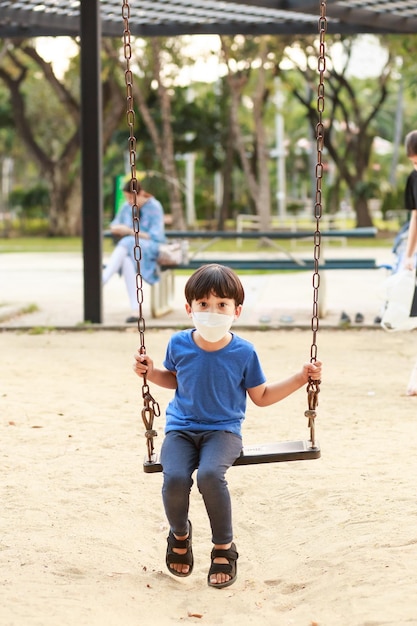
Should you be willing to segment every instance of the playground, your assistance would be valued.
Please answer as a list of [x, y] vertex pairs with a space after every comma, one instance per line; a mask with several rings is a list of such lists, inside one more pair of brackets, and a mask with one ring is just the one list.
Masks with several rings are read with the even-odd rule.
[[[9, 626], [121, 626], [188, 624], [292, 625], [349, 626], [414, 624], [417, 619], [415, 566], [417, 555], [414, 452], [417, 444], [415, 422], [417, 398], [405, 396], [405, 385], [416, 354], [414, 337], [408, 333], [389, 334], [379, 329], [326, 329], [318, 335], [318, 352], [325, 365], [315, 430], [322, 452], [321, 459], [231, 468], [228, 477], [234, 504], [235, 539], [239, 553], [237, 582], [227, 590], [211, 590], [206, 583], [211, 545], [207, 518], [197, 490], [193, 488], [190, 515], [193, 523], [195, 564], [193, 575], [185, 579], [172, 578], [165, 566], [167, 527], [161, 501], [161, 474], [144, 474], [145, 441], [141, 419], [141, 387], [131, 367], [138, 340], [136, 328], [90, 332], [46, 331], [38, 334], [16, 329], [2, 333], [1, 385], [2, 475], [1, 557], [2, 567], [0, 622]], [[302, 390], [277, 405], [262, 410], [249, 403], [243, 438], [249, 443], [307, 438], [306, 393]], [[244, 329], [240, 333], [256, 345], [268, 378], [283, 378], [308, 359], [312, 334], [307, 330], [267, 331]], [[162, 359], [172, 329], [154, 328], [147, 331], [147, 347], [156, 359]], [[151, 391], [164, 412], [171, 391], [153, 387]], [[163, 436], [163, 415], [155, 421], [160, 434], [154, 442], [159, 449]]]
[[[191, 510], [195, 567], [189, 579], [174, 578], [165, 567], [167, 527], [161, 501], [161, 475], [143, 473], [145, 442], [141, 420], [141, 387], [132, 370], [133, 354], [138, 346], [138, 328], [122, 323], [126, 316], [123, 285], [115, 279], [103, 294], [104, 319], [85, 323], [83, 305], [90, 298], [98, 312], [101, 303], [100, 198], [101, 147], [96, 141], [102, 122], [99, 89], [100, 65], [98, 4], [80, 4], [80, 40], [85, 50], [80, 76], [89, 105], [82, 113], [83, 234], [88, 243], [83, 286], [81, 256], [8, 255], [0, 261], [0, 293], [9, 300], [0, 302], [0, 328], [2, 340], [0, 413], [2, 436], [1, 594], [0, 623], [9, 626], [124, 626], [191, 624], [257, 626], [404, 626], [417, 623], [415, 566], [417, 551], [414, 456], [417, 442], [415, 423], [417, 397], [406, 396], [405, 387], [416, 356], [414, 337], [409, 333], [385, 333], [374, 322], [382, 303], [383, 270], [327, 274], [320, 291], [326, 305], [315, 346], [324, 365], [316, 426], [322, 457], [312, 460], [233, 467], [227, 475], [233, 498], [235, 540], [239, 553], [237, 581], [230, 589], [212, 590], [206, 582], [211, 545], [205, 510], [195, 487], [192, 493]], [[268, 379], [285, 378], [312, 355], [312, 285], [307, 274], [246, 276], [246, 309], [236, 330], [255, 344]], [[302, 390], [277, 405], [260, 410], [249, 403], [243, 441], [250, 444], [307, 438], [307, 396]], [[172, 313], [150, 322], [146, 290], [147, 347], [155, 360], [162, 361], [169, 335], [181, 325], [186, 325], [182, 293], [185, 276], [180, 274]], [[318, 99], [316, 205], [321, 207], [325, 51], [326, 3], [321, 2]], [[370, 13], [349, 26], [360, 32], [379, 21], [382, 34], [388, 32], [389, 21], [407, 34], [415, 31], [411, 17], [402, 6], [399, 14]], [[151, 389], [161, 408], [156, 445], [163, 440], [163, 413], [173, 391]], [[130, 4], [124, 1], [124, 52], [129, 70]], [[9, 37], [9, 19], [15, 17], [13, 3], [5, 2], [2, 36]], [[128, 96], [128, 119], [132, 135], [133, 103]], [[22, 23], [24, 35], [40, 36]], [[335, 3], [338, 16], [346, 14], [342, 3]], [[131, 149], [132, 176], [137, 158]], [[41, 33], [57, 35], [46, 28], [44, 19]], [[340, 319], [360, 320], [340, 326]], [[130, 70], [125, 75], [128, 90]]]

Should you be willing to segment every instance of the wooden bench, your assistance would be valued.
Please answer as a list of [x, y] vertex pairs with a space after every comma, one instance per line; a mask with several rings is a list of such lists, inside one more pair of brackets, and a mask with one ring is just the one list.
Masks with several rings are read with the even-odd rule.
[[[274, 240], [310, 239], [313, 246], [314, 236], [314, 231], [299, 231], [247, 232], [215, 231], [211, 232], [191, 231], [167, 231], [166, 238], [181, 240], [200, 239], [206, 242], [193, 253], [187, 263], [173, 266], [161, 266], [161, 280], [151, 287], [151, 315], [155, 318], [161, 317], [172, 311], [175, 294], [175, 271], [184, 270], [193, 271], [208, 263], [215, 263], [228, 266], [235, 270], [268, 271], [278, 272], [283, 271], [314, 271], [314, 265], [313, 253], [309, 258], [298, 258], [286, 250], [275, 244], [281, 255], [251, 258], [241, 253], [228, 257], [219, 255], [202, 258], [201, 253], [206, 251], [208, 247], [217, 241], [224, 239], [265, 239], [274, 243]], [[321, 258], [319, 265], [320, 273], [326, 270], [343, 270], [376, 269], [380, 267], [373, 258]], [[358, 238], [370, 238], [375, 237], [377, 230], [373, 228], [359, 228], [355, 229], [335, 231], [333, 230], [321, 232], [321, 236], [324, 240], [329, 237]], [[324, 314], [324, 303], [322, 298], [320, 316]], [[321, 284], [324, 292], [323, 277], [321, 273]]]

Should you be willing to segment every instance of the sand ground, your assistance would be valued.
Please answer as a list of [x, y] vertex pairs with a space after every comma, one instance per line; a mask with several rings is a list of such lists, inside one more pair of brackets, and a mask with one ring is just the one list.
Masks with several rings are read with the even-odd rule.
[[[137, 329], [95, 332], [46, 332], [39, 334], [15, 330], [1, 333], [0, 396], [1, 460], [2, 464], [0, 534], [0, 623], [4, 626], [129, 626], [187, 624], [258, 626], [377, 626], [417, 624], [417, 506], [416, 501], [417, 399], [405, 396], [407, 380], [417, 352], [414, 333], [385, 334], [381, 329], [319, 331], [319, 356], [325, 364], [316, 426], [322, 454], [318, 460], [231, 468], [228, 477], [234, 505], [235, 540], [240, 554], [236, 584], [224, 590], [212, 590], [206, 583], [211, 545], [207, 517], [196, 487], [192, 492], [190, 517], [193, 521], [195, 566], [192, 576], [181, 580], [170, 575], [165, 567], [166, 525], [160, 496], [161, 474], [145, 474], [142, 469], [145, 447], [141, 417], [141, 386], [131, 367], [138, 342]], [[306, 393], [302, 390], [279, 404], [263, 410], [249, 404], [244, 433], [246, 443], [306, 438]], [[242, 335], [255, 343], [270, 381], [289, 375], [310, 357], [311, 332], [297, 330], [241, 331]], [[171, 329], [150, 330], [146, 334], [147, 351], [157, 360], [162, 359]], [[164, 411], [171, 392], [154, 387], [150, 390]], [[159, 448], [163, 435], [163, 416], [157, 420]]]

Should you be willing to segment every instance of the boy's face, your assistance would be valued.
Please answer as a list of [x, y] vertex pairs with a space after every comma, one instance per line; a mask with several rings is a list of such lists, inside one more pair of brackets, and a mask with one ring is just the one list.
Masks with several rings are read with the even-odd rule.
[[192, 301], [190, 306], [187, 302], [185, 306], [186, 311], [189, 316], [193, 313], [202, 312], [223, 314], [233, 316], [237, 319], [240, 315], [242, 309], [242, 305], [236, 306], [234, 299], [226, 298], [221, 298], [212, 293], [201, 299]]

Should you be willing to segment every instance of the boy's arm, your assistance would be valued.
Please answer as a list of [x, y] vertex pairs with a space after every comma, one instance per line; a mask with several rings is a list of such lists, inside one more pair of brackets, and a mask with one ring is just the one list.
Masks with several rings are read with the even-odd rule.
[[133, 367], [133, 369], [138, 376], [143, 377], [145, 374], [147, 380], [156, 384], [159, 386], [170, 389], [177, 389], [177, 384], [176, 375], [175, 373], [165, 369], [155, 368], [153, 361], [148, 355], [143, 355], [138, 352], [134, 355], [135, 361]]
[[310, 377], [315, 380], [320, 380], [321, 376], [321, 368], [322, 364], [319, 360], [314, 363], [305, 364], [300, 372], [288, 378], [283, 381], [269, 384], [265, 383], [256, 387], [247, 390], [249, 396], [254, 403], [258, 406], [264, 407], [278, 402], [307, 384]]

